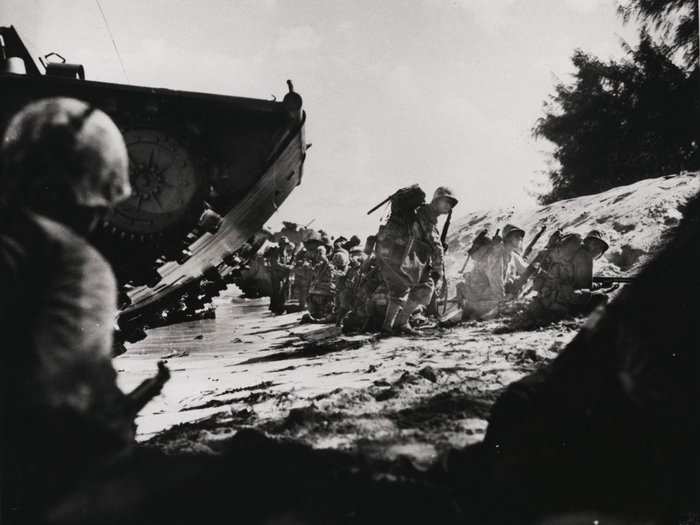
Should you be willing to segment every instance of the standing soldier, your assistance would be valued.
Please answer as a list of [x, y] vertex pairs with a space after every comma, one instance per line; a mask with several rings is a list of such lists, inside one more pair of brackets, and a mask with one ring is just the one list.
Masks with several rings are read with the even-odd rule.
[[311, 258], [309, 253], [305, 248], [298, 252], [294, 260], [294, 268], [293, 272], [294, 276], [294, 296], [299, 300], [299, 310], [305, 310], [307, 306], [307, 301], [310, 283], [313, 270]]
[[358, 293], [359, 283], [362, 272], [362, 267], [364, 260], [364, 250], [359, 246], [355, 246], [350, 249], [350, 260], [347, 271], [340, 281], [336, 291], [336, 318], [339, 325], [341, 324], [346, 314], [353, 310]]
[[314, 267], [318, 261], [317, 256], [317, 248], [322, 245], [323, 239], [320, 233], [312, 230], [308, 236], [303, 242], [304, 249], [299, 253], [295, 262], [295, 285], [300, 308], [302, 310], [306, 310], [308, 305], [309, 293], [314, 274]]
[[271, 292], [270, 309], [276, 316], [284, 313], [288, 292], [289, 277], [290, 273], [293, 268], [292, 261], [294, 247], [285, 235], [279, 239], [277, 248], [273, 248], [270, 259], [270, 272], [272, 289]]
[[[388, 223], [381, 228], [377, 236], [377, 260], [390, 297], [381, 331], [386, 334], [392, 333], [396, 325], [402, 333], [417, 334], [408, 321], [411, 315], [420, 305], [427, 306], [430, 302], [435, 285], [443, 276], [443, 247], [437, 226], [438, 216], [449, 213], [458, 202], [450, 188], [438, 187], [430, 203], [403, 210], [394, 210], [395, 199], [392, 203], [392, 213]], [[407, 190], [417, 190], [424, 195], [416, 186]]]
[[[0, 322], [4, 347], [0, 354], [2, 433], [3, 496], [1, 514], [32, 522], [25, 512], [37, 512], [98, 464], [104, 465], [126, 454], [134, 440], [134, 417], [142, 404], [135, 394], [125, 395], [117, 386], [112, 357], [113, 324], [116, 316], [116, 280], [108, 263], [87, 240], [91, 231], [110, 209], [130, 194], [127, 150], [118, 128], [105, 113], [75, 99], [57, 98], [38, 101], [27, 106], [10, 121], [2, 146], [2, 172], [0, 198], [4, 204], [0, 226]], [[167, 369], [163, 368], [161, 377], [165, 380]]]
[[333, 307], [335, 290], [335, 272], [331, 263], [327, 258], [325, 246], [318, 246], [316, 249], [314, 272], [309, 291], [308, 302], [309, 315], [313, 321], [327, 322], [332, 320]]

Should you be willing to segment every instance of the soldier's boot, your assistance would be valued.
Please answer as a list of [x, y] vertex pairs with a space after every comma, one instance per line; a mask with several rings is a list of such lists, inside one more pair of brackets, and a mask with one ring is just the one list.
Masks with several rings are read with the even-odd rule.
[[410, 335], [418, 335], [421, 333], [412, 327], [409, 322], [411, 314], [420, 306], [423, 305], [421, 301], [409, 299], [406, 303], [401, 311], [398, 315], [395, 323], [399, 332]]
[[399, 314], [402, 311], [403, 303], [398, 301], [390, 300], [387, 307], [384, 320], [381, 331], [385, 335], [389, 335], [393, 334], [394, 325]]

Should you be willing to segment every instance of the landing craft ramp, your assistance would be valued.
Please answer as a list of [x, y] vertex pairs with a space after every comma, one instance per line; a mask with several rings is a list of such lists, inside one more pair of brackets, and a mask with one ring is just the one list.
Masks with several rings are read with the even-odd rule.
[[[192, 293], [205, 271], [225, 274], [231, 270], [225, 262], [226, 256], [236, 252], [272, 215], [301, 181], [307, 146], [304, 135], [306, 117], [302, 107], [302, 100], [288, 80], [289, 91], [281, 101], [255, 99], [86, 80], [86, 69], [81, 65], [67, 63], [58, 55], [36, 64], [14, 27], [0, 27], [0, 91], [4, 94], [0, 110], [0, 133], [4, 130], [11, 116], [28, 102], [47, 97], [66, 96], [84, 100], [110, 115], [122, 131], [129, 153], [133, 195], [100, 225], [92, 240], [110, 261], [124, 290], [122, 294], [122, 320], [134, 320], [156, 311], [180, 296], [186, 286]], [[211, 300], [195, 293], [196, 300]]]

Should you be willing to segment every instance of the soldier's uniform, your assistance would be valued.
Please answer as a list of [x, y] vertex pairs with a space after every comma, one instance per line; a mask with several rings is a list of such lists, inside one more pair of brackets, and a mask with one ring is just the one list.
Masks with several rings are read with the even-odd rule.
[[506, 224], [503, 228], [503, 242], [499, 244], [502, 259], [501, 264], [501, 278], [498, 279], [497, 286], [502, 289], [502, 299], [508, 294], [512, 286], [518, 281], [518, 277], [524, 273], [527, 268], [527, 264], [520, 254], [520, 248], [525, 231], [511, 224]]
[[346, 272], [338, 279], [338, 283], [336, 291], [336, 320], [340, 323], [348, 312], [354, 309], [359, 289], [360, 280], [362, 275], [363, 255], [362, 249], [358, 247], [354, 247], [351, 251], [351, 258]]
[[473, 267], [465, 276], [464, 282], [459, 289], [460, 299], [464, 314], [464, 318], [479, 318], [495, 308], [503, 298], [503, 288], [500, 284], [502, 277], [502, 255], [500, 250], [493, 250], [491, 246], [484, 246], [476, 249], [472, 257]]
[[275, 314], [280, 314], [284, 313], [286, 300], [288, 295], [289, 288], [289, 275], [293, 268], [292, 262], [293, 252], [293, 245], [291, 245], [286, 237], [280, 238], [278, 247], [273, 249], [270, 258], [270, 272], [272, 289], [271, 293], [270, 310]]
[[443, 249], [437, 225], [438, 214], [436, 203], [441, 200], [448, 202], [452, 207], [458, 202], [449, 189], [442, 187], [437, 189], [431, 203], [422, 205], [416, 211], [415, 220], [408, 224], [390, 219], [378, 232], [376, 252], [378, 263], [389, 297], [389, 303], [383, 331], [390, 332], [396, 323], [401, 330], [412, 331], [408, 322], [411, 314], [421, 305], [427, 306], [432, 296], [436, 280], [442, 276], [443, 266]]
[[299, 302], [300, 309], [305, 310], [307, 306], [307, 302], [309, 290], [313, 273], [313, 263], [309, 253], [305, 250], [298, 253], [295, 259], [293, 272], [294, 276], [294, 297], [296, 297]]
[[595, 230], [588, 235], [582, 244], [579, 234], [568, 234], [562, 238], [560, 246], [552, 253], [548, 270], [543, 272], [538, 283], [539, 290], [537, 298], [542, 307], [550, 311], [559, 314], [585, 314], [598, 304], [605, 302], [606, 298], [603, 294], [594, 292], [592, 280], [593, 272], [593, 260], [595, 256], [587, 246], [589, 242], [595, 240], [605, 245], [600, 254], [607, 250], [607, 244], [601, 237], [600, 233]]
[[[386, 309], [386, 292], [381, 274], [378, 268], [376, 257], [372, 254], [361, 263], [357, 278], [358, 282], [354, 287], [354, 294], [351, 298], [352, 308], [348, 315], [343, 318], [343, 329], [349, 332], [361, 330], [375, 331], [380, 329]], [[383, 289], [380, 304], [373, 300], [376, 291], [381, 285]], [[370, 322], [370, 316], [379, 316], [378, 322]]]
[[308, 299], [308, 308], [310, 316], [314, 319], [320, 321], [330, 321], [333, 313], [336, 279], [336, 272], [332, 264], [325, 255], [325, 248], [319, 246], [319, 260], [314, 268], [314, 274], [311, 283]]
[[126, 147], [117, 126], [103, 113], [75, 99], [44, 99], [26, 107], [10, 121], [2, 147], [2, 189], [0, 197], [7, 204], [0, 219], [0, 322], [4, 346], [0, 356], [2, 426], [3, 499], [0, 513], [12, 521], [4, 512], [36, 512], [36, 505], [58, 496], [96, 464], [113, 460], [128, 450], [133, 441], [134, 427], [129, 398], [116, 385], [116, 373], [111, 362], [116, 303], [116, 281], [108, 263], [85, 239], [104, 211], [130, 195]]

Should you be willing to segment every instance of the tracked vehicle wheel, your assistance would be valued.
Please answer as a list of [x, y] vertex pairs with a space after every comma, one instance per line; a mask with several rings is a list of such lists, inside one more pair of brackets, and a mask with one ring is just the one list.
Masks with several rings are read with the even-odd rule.
[[207, 180], [190, 149], [184, 146], [181, 141], [162, 131], [155, 129], [135, 129], [123, 132], [129, 155], [130, 180], [133, 191], [131, 197], [117, 207], [107, 222], [106, 229], [121, 238], [143, 243], [162, 242], [163, 238], [179, 237], [196, 223], [204, 208], [205, 193], [208, 187]]

